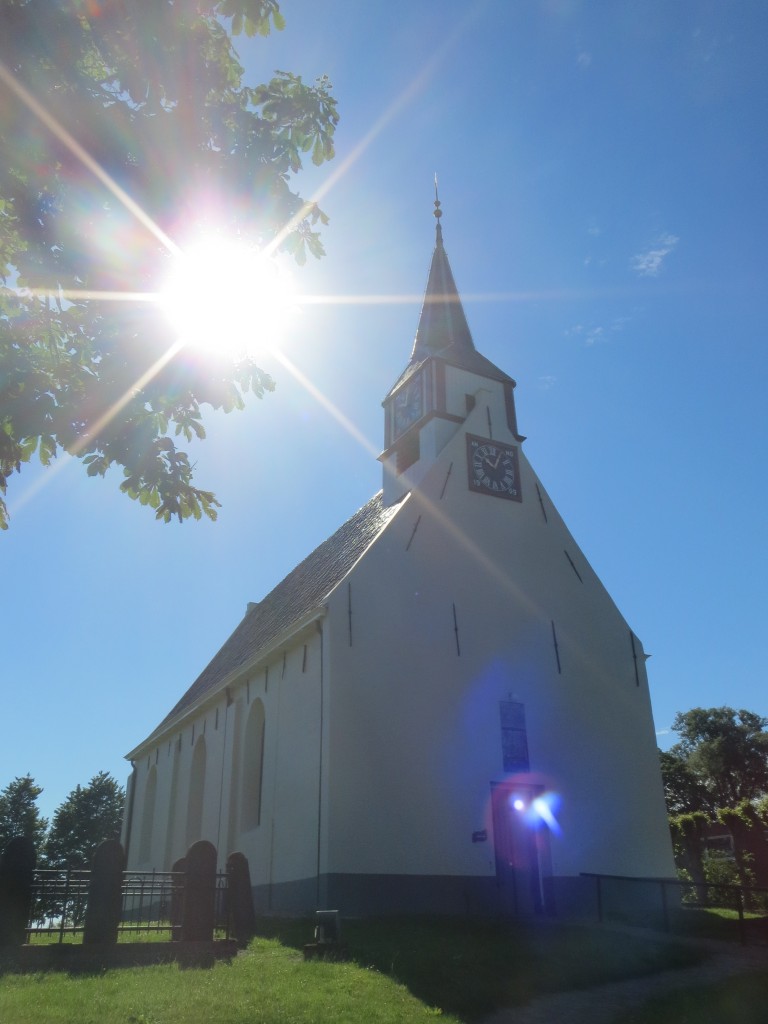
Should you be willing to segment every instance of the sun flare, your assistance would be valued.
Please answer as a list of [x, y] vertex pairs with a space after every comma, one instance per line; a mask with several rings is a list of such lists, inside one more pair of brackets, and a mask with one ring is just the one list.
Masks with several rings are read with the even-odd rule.
[[297, 297], [292, 276], [277, 260], [242, 242], [215, 239], [199, 241], [181, 251], [174, 259], [174, 265], [161, 292], [160, 303], [183, 344], [211, 350], [251, 354], [278, 346], [297, 308]]

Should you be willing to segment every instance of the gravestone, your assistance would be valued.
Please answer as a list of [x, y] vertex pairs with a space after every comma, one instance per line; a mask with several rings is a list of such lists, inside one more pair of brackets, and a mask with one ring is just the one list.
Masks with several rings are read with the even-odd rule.
[[208, 841], [202, 840], [192, 845], [186, 854], [186, 862], [181, 936], [183, 941], [212, 941], [215, 921], [216, 871], [217, 852], [214, 846]]
[[227, 899], [233, 936], [239, 943], [244, 945], [252, 938], [256, 931], [256, 921], [254, 909], [248, 860], [241, 852], [231, 853], [227, 861], [228, 882]]
[[118, 840], [110, 839], [101, 843], [94, 854], [88, 891], [88, 899], [85, 917], [83, 941], [83, 945], [116, 945], [119, 924], [122, 912], [122, 884], [125, 858], [123, 848]]
[[19, 946], [25, 943], [27, 925], [31, 911], [36, 854], [33, 842], [28, 837], [18, 836], [9, 841], [0, 859], [0, 946]]

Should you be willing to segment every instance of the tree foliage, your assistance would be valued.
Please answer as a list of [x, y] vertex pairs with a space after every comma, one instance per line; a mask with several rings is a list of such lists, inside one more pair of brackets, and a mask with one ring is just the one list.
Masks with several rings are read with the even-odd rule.
[[119, 838], [125, 798], [125, 792], [108, 772], [98, 772], [85, 787], [78, 785], [54, 813], [46, 844], [45, 857], [48, 866], [54, 868], [89, 868], [95, 848], [106, 839]]
[[35, 456], [45, 465], [63, 450], [83, 460], [90, 475], [103, 475], [110, 466], [123, 467], [122, 491], [153, 508], [158, 519], [216, 516], [214, 495], [195, 486], [189, 455], [177, 445], [205, 436], [200, 407], [230, 410], [242, 407], [246, 391], [261, 397], [274, 383], [250, 358], [174, 351], [172, 329], [153, 305], [93, 299], [93, 295], [154, 292], [165, 275], [173, 242], [193, 225], [265, 244], [274, 240], [299, 261], [323, 254], [316, 227], [326, 216], [292, 189], [292, 180], [309, 154], [316, 165], [332, 157], [337, 112], [325, 78], [309, 86], [296, 74], [278, 70], [267, 84], [248, 85], [231, 36], [265, 35], [284, 26], [277, 0], [100, 0], [0, 0], [0, 279], [0, 511], [0, 527], [8, 526], [4, 495], [9, 477]]
[[43, 789], [37, 786], [30, 775], [15, 778], [0, 793], [0, 854], [4, 850], [8, 842], [16, 836], [24, 836], [31, 839], [38, 851], [42, 850], [48, 825], [47, 820], [41, 816], [37, 803]]
[[704, 857], [707, 837], [711, 820], [701, 811], [670, 816], [669, 822], [676, 864], [697, 884], [705, 883]]
[[659, 754], [662, 778], [667, 808], [670, 815], [688, 814], [702, 810], [709, 805], [708, 793], [702, 780], [691, 768], [684, 757], [677, 753], [659, 750]]
[[752, 712], [724, 706], [710, 709], [696, 708], [676, 715], [672, 727], [681, 740], [661, 755], [661, 765], [669, 811], [674, 814], [699, 810], [712, 814], [723, 808], [733, 808], [745, 801], [754, 801], [768, 793], [768, 720]]
[[727, 827], [733, 839], [735, 856], [741, 882], [745, 885], [758, 885], [763, 887], [768, 885], [768, 840], [766, 832], [768, 821], [757, 808], [746, 800], [736, 807], [719, 809], [717, 816], [718, 820]]

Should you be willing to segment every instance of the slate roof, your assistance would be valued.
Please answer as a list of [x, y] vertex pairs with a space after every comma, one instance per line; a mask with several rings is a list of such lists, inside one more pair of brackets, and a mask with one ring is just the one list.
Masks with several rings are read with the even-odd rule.
[[250, 605], [242, 621], [197, 679], [145, 742], [154, 738], [208, 694], [215, 692], [232, 672], [253, 662], [259, 655], [267, 653], [280, 636], [323, 604], [328, 595], [345, 576], [395, 514], [399, 506], [384, 507], [380, 491], [295, 568], [260, 602]]
[[436, 228], [436, 244], [433, 254], [419, 322], [409, 364], [390, 390], [390, 394], [418, 370], [428, 359], [437, 357], [454, 366], [500, 381], [512, 381], [511, 377], [476, 350], [443, 242], [441, 225], [439, 219]]

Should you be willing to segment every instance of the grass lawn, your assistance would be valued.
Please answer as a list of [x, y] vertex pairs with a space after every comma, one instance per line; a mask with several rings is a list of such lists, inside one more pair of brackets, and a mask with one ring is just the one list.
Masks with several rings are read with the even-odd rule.
[[698, 1024], [764, 1024], [768, 1018], [768, 970], [730, 979], [718, 984], [654, 999], [641, 1009], [620, 1018], [615, 1024], [684, 1024], [689, 1021]]
[[[677, 911], [672, 917], [672, 930], [674, 934], [726, 941], [740, 942], [741, 928], [737, 911], [728, 909], [712, 908], [690, 908]], [[745, 912], [743, 926], [745, 937], [749, 943], [764, 943], [768, 937], [768, 916], [762, 913]]]
[[301, 946], [312, 938], [312, 922], [261, 921], [261, 936], [230, 964], [221, 963], [208, 970], [180, 970], [176, 965], [114, 970], [86, 977], [59, 974], [7, 975], [0, 978], [0, 1021], [10, 1024], [312, 1024], [327, 1020], [340, 1024], [411, 1022], [441, 1015], [448, 1023], [477, 1021], [499, 1007], [525, 1003], [540, 993], [575, 988], [697, 962], [701, 955], [691, 949], [638, 936], [578, 926], [507, 924], [449, 919], [390, 919], [374, 921], [343, 921], [343, 939], [351, 958], [346, 964], [303, 960]]

